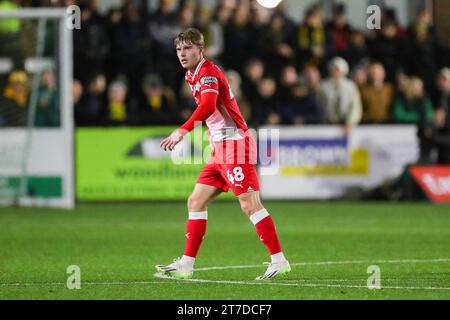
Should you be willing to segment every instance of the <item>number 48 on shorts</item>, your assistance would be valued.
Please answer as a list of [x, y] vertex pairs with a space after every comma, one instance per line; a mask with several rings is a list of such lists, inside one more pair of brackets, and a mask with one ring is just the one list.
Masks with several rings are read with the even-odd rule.
[[255, 165], [251, 164], [244, 164], [242, 165], [234, 165], [236, 166], [229, 165], [224, 168], [225, 174], [228, 181], [227, 182], [228, 185], [233, 191], [236, 196], [248, 192], [259, 191], [259, 183], [256, 169]]
[[239, 166], [232, 169], [232, 173], [231, 175], [230, 170], [227, 170], [227, 177], [231, 184], [235, 184], [235, 182], [242, 182], [245, 178], [242, 167]]
[[213, 186], [226, 192], [230, 189], [232, 189], [233, 193], [237, 196], [248, 192], [259, 191], [259, 183], [255, 164], [244, 164], [240, 165], [234, 164], [222, 164], [208, 163], [201, 172], [199, 177], [196, 183]]

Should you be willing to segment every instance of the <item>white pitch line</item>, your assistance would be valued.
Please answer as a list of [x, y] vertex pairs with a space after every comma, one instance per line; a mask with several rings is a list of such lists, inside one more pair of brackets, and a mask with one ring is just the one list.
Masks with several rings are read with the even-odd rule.
[[[138, 281], [106, 282], [97, 282], [85, 281], [81, 284], [86, 285], [137, 285], [144, 284], [172, 284], [171, 282], [163, 281]], [[367, 279], [304, 279], [288, 280], [288, 279], [283, 282], [278, 282], [274, 284], [285, 284], [292, 285], [288, 282], [307, 282], [311, 281], [318, 282], [363, 282], [363, 283], [367, 281]], [[12, 283], [0, 283], [0, 287], [2, 286], [6, 287], [11, 286], [47, 286], [45, 285], [58, 286], [64, 285], [67, 283], [61, 282], [19, 282], [15, 283], [11, 282]], [[428, 279], [406, 278], [383, 278], [383, 282], [405, 281], [420, 282], [424, 280], [427, 282], [435, 282], [440, 280], [438, 279]], [[180, 280], [178, 279], [160, 274], [157, 274], [162, 276], [157, 276], [155, 277], [173, 280]], [[267, 284], [265, 283], [260, 283], [252, 282], [252, 284]], [[202, 280], [201, 278], [196, 280]]]
[[[233, 284], [248, 285], [290, 286], [303, 287], [315, 287], [358, 288], [367, 288], [367, 286], [361, 285], [318, 284], [316, 283], [299, 283], [312, 280], [296, 280], [298, 283], [273, 282], [260, 282], [221, 280], [193, 279], [185, 279], [180, 281], [203, 283]], [[443, 258], [441, 259], [414, 259], [392, 260], [360, 260], [338, 261], [309, 262], [291, 263], [292, 266], [334, 265], [343, 264], [357, 264], [388, 263], [394, 264], [413, 263], [425, 263], [450, 262], [450, 259]], [[122, 285], [145, 284], [171, 284], [171, 282], [163, 281], [132, 281], [128, 282], [83, 282], [84, 285]], [[425, 290], [450, 290], [450, 288], [440, 287], [415, 287], [409, 286], [405, 287], [399, 286], [382, 286], [383, 289]], [[229, 269], [254, 268], [260, 268], [262, 265], [248, 265], [244, 266], [233, 266], [211, 267], [195, 269], [195, 271], [224, 270]], [[22, 283], [0, 283], [0, 286], [32, 286], [55, 285], [66, 285], [62, 282], [44, 283]], [[312, 281], [348, 282], [360, 280], [342, 279], [316, 279]], [[168, 276], [156, 273], [154, 276], [163, 279], [180, 280]]]
[[[140, 281], [118, 282], [87, 282], [85, 281], [81, 283], [82, 286], [87, 285], [129, 285], [150, 284], [171, 284], [170, 282], [164, 281]], [[33, 282], [27, 283], [19, 282], [17, 283], [0, 283], [0, 287], [3, 286], [43, 286], [50, 285], [55, 286], [66, 285], [66, 283], [62, 282], [51, 282], [47, 283], [43, 282]]]
[[[357, 288], [368, 289], [368, 287], [363, 285], [350, 285], [328, 284], [302, 283], [295, 283], [273, 282], [255, 282], [243, 281], [221, 280], [194, 279], [178, 279], [162, 274], [156, 273], [153, 275], [157, 278], [175, 280], [182, 282], [208, 283], [221, 284], [253, 285], [283, 286], [300, 287], [335, 288]], [[381, 286], [381, 289], [387, 289], [410, 290], [431, 290], [438, 291], [436, 290], [450, 291], [450, 287], [428, 287], [396, 286]]]
[[[154, 276], [161, 279], [167, 279], [190, 283], [203, 283], [226, 284], [249, 285], [285, 286], [294, 287], [332, 288], [350, 288], [367, 289], [367, 286], [361, 285], [350, 285], [328, 284], [306, 283], [295, 283], [273, 282], [259, 282], [243, 281], [221, 280], [193, 279], [176, 279], [172, 277], [156, 273]], [[104, 285], [108, 286], [119, 285], [131, 285], [162, 284], [173, 284], [172, 282], [164, 281], [132, 281], [128, 282], [83, 282], [81, 286], [90, 285]], [[446, 287], [423, 287], [401, 286], [381, 286], [381, 289], [415, 290], [449, 291], [450, 291], [450, 288]], [[62, 282], [55, 282], [53, 283], [1, 283], [0, 286], [25, 286], [62, 285], [66, 284]], [[299, 280], [303, 282], [308, 280]]]
[[[450, 262], [450, 259], [446, 258], [441, 259], [414, 259], [392, 260], [360, 260], [338, 261], [333, 261], [311, 262], [307, 262], [291, 263], [291, 266], [302, 266], [325, 265], [353, 264], [362, 264], [385, 263], [392, 264], [415, 263], [425, 263], [446, 262]], [[238, 265], [236, 266], [210, 267], [200, 268], [196, 268], [195, 271], [204, 271], [217, 270], [236, 269], [255, 268], [259, 268], [263, 265]]]

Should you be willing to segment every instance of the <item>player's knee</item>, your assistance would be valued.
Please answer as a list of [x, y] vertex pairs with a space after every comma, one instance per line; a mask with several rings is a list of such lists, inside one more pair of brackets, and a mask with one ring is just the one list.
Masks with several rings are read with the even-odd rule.
[[240, 203], [242, 211], [249, 217], [254, 213], [258, 211], [256, 206], [255, 205], [255, 204], [250, 201], [241, 201]]
[[197, 197], [191, 196], [188, 198], [187, 205], [189, 212], [196, 212], [205, 211], [206, 209], [206, 203]]

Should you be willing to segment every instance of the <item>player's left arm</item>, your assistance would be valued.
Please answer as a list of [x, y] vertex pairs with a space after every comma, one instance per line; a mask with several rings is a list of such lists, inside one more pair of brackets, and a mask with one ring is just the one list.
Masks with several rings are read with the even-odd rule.
[[207, 119], [214, 113], [216, 106], [219, 92], [218, 89], [218, 79], [213, 76], [207, 76], [200, 79], [201, 85], [200, 91], [201, 95], [201, 103], [191, 116], [180, 128], [176, 130], [168, 137], [161, 142], [161, 148], [172, 151], [176, 145], [183, 139], [184, 135], [193, 130], [199, 123], [203, 123]]

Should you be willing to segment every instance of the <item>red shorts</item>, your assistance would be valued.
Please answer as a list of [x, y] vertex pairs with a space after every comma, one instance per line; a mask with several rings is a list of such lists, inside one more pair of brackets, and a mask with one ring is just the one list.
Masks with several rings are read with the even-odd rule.
[[205, 166], [199, 176], [197, 183], [216, 187], [226, 192], [231, 188], [234, 194], [238, 196], [244, 193], [260, 190], [256, 167], [256, 163], [257, 159], [256, 154], [256, 143], [250, 131], [247, 131], [243, 140], [231, 140], [213, 143], [213, 153], [210, 160]]

